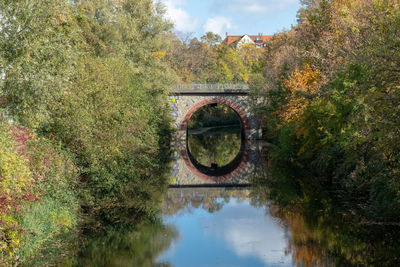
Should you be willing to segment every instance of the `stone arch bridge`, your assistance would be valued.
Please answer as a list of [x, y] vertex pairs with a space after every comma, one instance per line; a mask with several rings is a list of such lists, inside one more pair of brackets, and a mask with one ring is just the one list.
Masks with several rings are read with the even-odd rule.
[[234, 110], [240, 117], [245, 131], [245, 139], [261, 139], [261, 125], [260, 121], [253, 112], [251, 108], [251, 102], [249, 94], [249, 90], [247, 86], [243, 84], [189, 84], [182, 86], [176, 86], [170, 97], [172, 115], [175, 121], [175, 125], [178, 129], [179, 136], [184, 139], [186, 136], [187, 125], [190, 118], [200, 107], [210, 104], [223, 104], [228, 106]]
[[[170, 184], [177, 186], [213, 186], [217, 185], [226, 186], [243, 185], [249, 183], [249, 174], [255, 170], [260, 160], [260, 148], [254, 140], [262, 139], [261, 122], [254, 113], [251, 107], [251, 99], [247, 85], [241, 84], [190, 84], [184, 85], [176, 86], [174, 91], [169, 96], [171, 112], [176, 130], [173, 146], [175, 161], [171, 178]], [[234, 110], [240, 118], [244, 135], [243, 148], [235, 166], [230, 172], [219, 175], [211, 175], [201, 170], [190, 156], [187, 146], [187, 129], [188, 123], [192, 115], [201, 107], [209, 104], [222, 104], [227, 106]]]

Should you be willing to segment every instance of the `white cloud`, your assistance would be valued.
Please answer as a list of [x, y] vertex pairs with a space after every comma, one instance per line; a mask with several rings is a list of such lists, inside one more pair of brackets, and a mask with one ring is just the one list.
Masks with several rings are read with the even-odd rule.
[[232, 29], [235, 27], [233, 27], [230, 19], [226, 17], [218, 16], [219, 17], [210, 18], [207, 20], [203, 27], [204, 32], [208, 32], [211, 31], [211, 32], [219, 34], [220, 36], [224, 36], [226, 31], [227, 32]]
[[263, 262], [267, 266], [293, 266], [292, 261], [292, 255], [286, 253], [287, 247], [287, 243], [286, 234], [283, 227], [269, 215], [265, 215], [265, 211], [261, 209], [249, 206], [249, 201], [245, 201], [241, 203], [233, 201], [225, 205], [224, 209], [203, 220], [200, 225], [207, 226], [203, 230], [205, 234], [219, 236], [226, 240], [226, 244], [234, 251], [237, 256], [244, 257], [257, 258]]
[[211, 8], [216, 9], [219, 11], [226, 10], [233, 12], [242, 12], [256, 14], [263, 14], [270, 13], [274, 11], [290, 7], [297, 4], [300, 0], [278, 0], [280, 1], [273, 0], [221, 0], [214, 0]]
[[236, 220], [226, 220], [224, 232], [226, 241], [238, 255], [244, 257], [255, 257], [260, 259], [267, 265], [272, 265], [291, 266], [292, 258], [291, 260], [291, 255], [286, 255], [285, 251], [286, 249], [286, 244], [284, 235], [281, 229], [270, 220], [258, 218], [255, 219], [251, 218], [244, 218]]
[[176, 30], [184, 32], [191, 32], [196, 30], [198, 20], [197, 17], [192, 17], [181, 7], [186, 4], [186, 0], [163, 0], [162, 2], [164, 3], [167, 9], [167, 13], [166, 16], [174, 23], [175, 27]]

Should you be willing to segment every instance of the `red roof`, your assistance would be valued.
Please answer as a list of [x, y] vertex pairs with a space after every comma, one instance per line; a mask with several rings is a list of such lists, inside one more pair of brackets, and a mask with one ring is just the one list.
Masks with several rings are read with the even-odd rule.
[[[256, 43], [257, 44], [263, 44], [267, 43], [271, 38], [272, 40], [273, 35], [248, 35], [252, 41]], [[223, 43], [225, 43], [228, 45], [230, 45], [241, 39], [244, 35], [231, 35], [233, 36], [228, 36], [224, 39]], [[260, 38], [262, 40], [257, 40], [256, 38]]]
[[224, 39], [223, 43], [227, 43], [227, 45], [230, 45], [243, 37], [244, 36], [228, 36]]

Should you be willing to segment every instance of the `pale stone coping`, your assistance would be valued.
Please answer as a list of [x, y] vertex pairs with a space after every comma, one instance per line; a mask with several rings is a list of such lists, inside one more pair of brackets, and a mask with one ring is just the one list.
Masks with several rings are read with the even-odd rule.
[[205, 92], [249, 92], [249, 88], [248, 84], [242, 83], [227, 83], [205, 84], [195, 83], [191, 83], [189, 84], [176, 84], [174, 87], [174, 91], [177, 92], [200, 92], [198, 91]]

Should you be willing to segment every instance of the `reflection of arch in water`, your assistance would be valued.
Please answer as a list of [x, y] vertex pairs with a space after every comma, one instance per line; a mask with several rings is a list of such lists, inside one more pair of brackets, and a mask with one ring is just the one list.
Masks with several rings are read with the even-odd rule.
[[[202, 101], [193, 106], [186, 115], [183, 121], [181, 129], [186, 132], [186, 149], [180, 152], [184, 161], [189, 170], [197, 176], [207, 181], [218, 182], [226, 181], [237, 175], [245, 167], [249, 157], [249, 152], [246, 148], [245, 131], [250, 129], [250, 123], [245, 113], [238, 104], [225, 99], [217, 98], [211, 98]], [[229, 164], [219, 167], [209, 167], [201, 164], [192, 156], [188, 147], [188, 123], [191, 117], [196, 111], [202, 107], [211, 104], [222, 104], [231, 108], [238, 116], [240, 120], [242, 133], [241, 134], [242, 139], [239, 153], [236, 156]]]
[[[211, 173], [207, 174], [208, 171], [206, 170], [203, 172], [198, 169], [195, 165], [196, 164], [191, 157], [187, 149], [181, 151], [182, 157], [187, 167], [192, 173], [206, 181], [215, 182], [221, 182], [229, 180], [233, 177], [237, 176], [246, 165], [248, 161], [250, 155], [250, 151], [246, 148], [243, 153], [239, 153], [238, 156], [240, 156], [240, 160], [235, 159], [229, 164], [220, 168], [221, 169], [226, 169], [221, 172], [225, 174], [220, 175]], [[231, 163], [235, 163], [232, 166]], [[204, 167], [207, 168], [209, 167]]]

